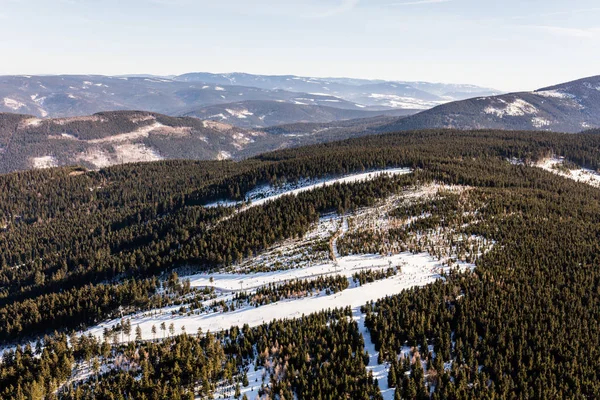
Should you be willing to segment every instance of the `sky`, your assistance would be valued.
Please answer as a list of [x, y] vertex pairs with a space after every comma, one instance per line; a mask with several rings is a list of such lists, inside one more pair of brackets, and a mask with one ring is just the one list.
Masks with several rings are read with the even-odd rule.
[[583, 77], [600, 74], [600, 2], [594, 0], [262, 0], [0, 0], [0, 74], [139, 74], [174, 75], [189, 72], [244, 72], [262, 74], [289, 74], [320, 77], [346, 77], [475, 84], [506, 91], [530, 90]]

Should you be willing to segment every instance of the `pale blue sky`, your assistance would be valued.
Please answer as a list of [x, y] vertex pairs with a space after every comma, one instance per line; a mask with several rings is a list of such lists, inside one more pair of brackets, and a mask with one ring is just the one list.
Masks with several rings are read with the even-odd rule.
[[504, 90], [526, 90], [586, 76], [600, 74], [600, 1], [589, 0], [259, 0], [0, 0], [0, 74], [49, 74], [68, 73], [131, 74], [135, 73], [176, 74], [195, 71], [334, 76], [467, 83], [489, 86]]

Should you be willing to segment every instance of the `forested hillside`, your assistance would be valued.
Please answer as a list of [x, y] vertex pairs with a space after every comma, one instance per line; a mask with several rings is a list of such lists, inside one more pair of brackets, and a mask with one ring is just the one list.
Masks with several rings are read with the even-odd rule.
[[[67, 167], [0, 175], [0, 341], [5, 348], [0, 365], [0, 397], [8, 399], [50, 398], [77, 399], [181, 399], [204, 398], [392, 399], [595, 398], [600, 397], [600, 269], [600, 189], [536, 167], [537, 163], [549, 157], [564, 157], [561, 174], [580, 167], [600, 169], [600, 135], [524, 132], [432, 130], [378, 135], [273, 152], [242, 161], [165, 161], [121, 165], [90, 172]], [[269, 321], [286, 304], [337, 304], [354, 293], [360, 294], [345, 306]], [[248, 200], [248, 194], [265, 187], [273, 191], [299, 187], [307, 180], [315, 187], [260, 203]], [[252, 280], [272, 278], [271, 272], [291, 279], [252, 287]], [[331, 179], [361, 172], [370, 178], [336, 182]], [[331, 266], [324, 278], [301, 272]], [[374, 174], [404, 167], [407, 173]], [[262, 313], [262, 319], [244, 320], [251, 313]], [[234, 322], [225, 328], [214, 315]], [[382, 268], [368, 269], [379, 259]]]
[[[114, 111], [79, 117], [42, 119], [28, 115], [0, 114], [0, 173], [64, 166], [79, 166], [89, 169], [97, 169], [119, 164], [174, 159], [203, 160], [238, 159], [277, 149], [325, 142], [360, 136], [370, 133], [367, 129], [378, 126], [383, 122], [391, 122], [393, 118], [380, 117], [320, 124], [294, 124], [272, 129], [244, 129], [227, 123], [211, 120], [202, 120], [192, 117], [175, 117], [143, 111]], [[352, 114], [340, 109], [340, 113], [350, 118]]]

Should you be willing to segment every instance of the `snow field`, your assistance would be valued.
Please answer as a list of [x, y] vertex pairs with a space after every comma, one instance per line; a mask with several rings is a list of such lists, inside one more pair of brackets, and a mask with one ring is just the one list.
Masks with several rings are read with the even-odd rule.
[[501, 103], [500, 107], [489, 106], [483, 110], [487, 114], [492, 114], [502, 118], [505, 116], [522, 116], [528, 114], [536, 114], [539, 110], [529, 103], [521, 99], [517, 98], [508, 104], [505, 100], [500, 99], [499, 102]]
[[55, 157], [51, 156], [42, 156], [40, 157], [32, 157], [30, 160], [32, 166], [36, 169], [40, 169], [56, 167], [58, 165], [56, 160]]
[[552, 157], [539, 162], [536, 166], [545, 170], [566, 178], [574, 180], [578, 182], [586, 183], [592, 186], [600, 188], [600, 173], [591, 169], [581, 168], [569, 170], [568, 172], [563, 169], [559, 168], [566, 160], [562, 157]]
[[[180, 306], [172, 306], [141, 312], [128, 316], [133, 327], [140, 326], [144, 339], [152, 338], [151, 330], [153, 325], [158, 326], [163, 322], [174, 325], [176, 332], [181, 332], [184, 325], [187, 332], [195, 332], [200, 328], [204, 331], [219, 331], [246, 324], [256, 326], [274, 319], [294, 318], [331, 308], [351, 307], [358, 308], [369, 301], [396, 294], [405, 289], [430, 283], [441, 277], [441, 272], [458, 266], [462, 269], [474, 268], [473, 264], [448, 262], [450, 257], [434, 257], [425, 251], [417, 253], [404, 252], [385, 256], [378, 254], [362, 254], [340, 257], [336, 242], [351, 229], [349, 218], [331, 214], [322, 217], [317, 225], [301, 239], [290, 240], [273, 247], [268, 251], [243, 263], [239, 266], [227, 272], [203, 273], [179, 277], [189, 281], [192, 288], [214, 288], [218, 296], [216, 301], [230, 301], [236, 292], [246, 292], [250, 294], [260, 288], [296, 280], [311, 280], [319, 277], [340, 275], [349, 278], [357, 272], [371, 270], [375, 271], [399, 266], [402, 272], [394, 276], [357, 287], [351, 287], [341, 292], [327, 296], [321, 295], [284, 300], [258, 307], [246, 306], [229, 312], [203, 313], [190, 311], [185, 315], [175, 315]], [[399, 201], [412, 200], [435, 195], [441, 190], [461, 191], [467, 188], [431, 184], [411, 190], [383, 201], [380, 205], [354, 214], [350, 219], [361, 219], [360, 227], [366, 226], [368, 221], [374, 221], [372, 229], [387, 228], [385, 214], [396, 206]], [[312, 250], [306, 244], [331, 238], [331, 248], [336, 259], [319, 262], [305, 261], [297, 264], [303, 268], [286, 268], [288, 263], [298, 258], [301, 253]], [[113, 319], [87, 331], [101, 338], [104, 328], [113, 328], [121, 319]], [[334, 180], [349, 182], [374, 176], [366, 173]], [[263, 202], [283, 194], [270, 194]], [[399, 169], [396, 173], [406, 173], [406, 169]], [[215, 300], [208, 300], [205, 304], [212, 304]], [[307, 186], [296, 190], [308, 190]], [[262, 272], [250, 272], [257, 269]]]
[[[440, 272], [451, 269], [425, 253], [417, 254], [403, 253], [390, 257], [383, 257], [376, 255], [348, 256], [338, 259], [339, 267], [329, 264], [300, 269], [269, 273], [261, 273], [253, 275], [243, 274], [206, 274], [189, 277], [193, 287], [213, 287], [223, 292], [247, 290], [289, 280], [339, 274], [349, 277], [354, 273], [362, 269], [383, 269], [391, 266], [401, 266], [403, 272], [392, 277], [345, 290], [333, 295], [318, 297], [311, 297], [289, 300], [284, 300], [259, 307], [248, 306], [226, 313], [218, 313], [183, 315], [173, 315], [172, 311], [180, 307], [173, 306], [137, 313], [127, 317], [131, 322], [132, 327], [140, 326], [144, 340], [152, 338], [151, 330], [153, 325], [157, 327], [163, 322], [174, 325], [176, 333], [182, 332], [183, 326], [186, 332], [194, 333], [200, 328], [204, 331], [219, 331], [246, 324], [252, 327], [278, 319], [296, 318], [331, 308], [341, 308], [349, 306], [358, 309], [369, 301], [374, 301], [412, 287], [425, 285], [441, 278]], [[119, 323], [121, 319], [115, 319], [90, 328], [85, 334], [90, 333], [101, 340], [104, 328], [111, 328]], [[461, 264], [461, 269], [474, 268], [472, 264]], [[127, 342], [129, 337], [118, 337], [119, 341]]]

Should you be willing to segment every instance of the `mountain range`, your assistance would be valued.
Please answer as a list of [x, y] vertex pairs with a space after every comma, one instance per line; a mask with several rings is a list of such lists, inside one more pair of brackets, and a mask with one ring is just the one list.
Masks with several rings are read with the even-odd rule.
[[338, 108], [327, 106], [297, 104], [275, 101], [256, 100], [206, 106], [186, 113], [183, 115], [203, 119], [214, 120], [229, 123], [236, 126], [247, 128], [268, 127], [293, 123], [323, 123], [346, 120], [374, 117], [382, 115], [391, 116], [406, 116], [414, 114], [419, 110], [405, 109], [397, 109], [377, 111], [373, 111]]
[[221, 85], [238, 85], [254, 87], [270, 90], [280, 90], [328, 95], [333, 96], [364, 105], [396, 108], [419, 109], [426, 109], [450, 101], [460, 100], [477, 96], [483, 96], [499, 94], [499, 90], [464, 84], [452, 84], [421, 82], [393, 81], [344, 78], [323, 78], [303, 77], [291, 75], [278, 76], [268, 75], [256, 75], [241, 73], [220, 74], [204, 73], [191, 73], [172, 78], [179, 81], [192, 82], [202, 82]]
[[[532, 91], [480, 97], [447, 103], [415, 114], [415, 110], [400, 109], [374, 110], [333, 96], [301, 94], [275, 87], [277, 83], [292, 81], [287, 89], [304, 90], [310, 79], [276, 78], [260, 80], [254, 75], [228, 76], [229, 82], [267, 86], [273, 89], [228, 85], [223, 84], [226, 75], [193, 75], [167, 79], [153, 77], [87, 78], [80, 91], [71, 90], [83, 98], [99, 100], [112, 85], [118, 97], [151, 109], [152, 97], [164, 108], [180, 108], [176, 116], [150, 111], [112, 111], [72, 117], [44, 118], [35, 115], [0, 113], [0, 172], [78, 164], [93, 170], [116, 164], [167, 159], [239, 159], [274, 150], [388, 132], [445, 128], [470, 129], [538, 130], [576, 132], [600, 127], [600, 77], [591, 77]], [[55, 88], [73, 84], [79, 77], [49, 77], [44, 80], [45, 93], [33, 95], [31, 102], [17, 104], [4, 98], [4, 102], [19, 111], [33, 111], [32, 107], [52, 105], [59, 109], [61, 95], [50, 94]], [[339, 86], [388, 85], [380, 82], [342, 81], [331, 80], [329, 88], [339, 94]], [[260, 94], [267, 98], [226, 103], [228, 95], [238, 90], [247, 96]], [[74, 114], [96, 103], [67, 96]], [[39, 85], [38, 77], [11, 77], [31, 92], [33, 86], [37, 89]], [[164, 85], [181, 88], [171, 93], [172, 97], [149, 93], [148, 88]], [[190, 100], [175, 107], [173, 98], [186, 93]], [[224, 102], [188, 109], [189, 104], [217, 101], [219, 97]], [[299, 96], [313, 96], [309, 104], [297, 104]], [[130, 85], [141, 88], [138, 94], [128, 92]], [[196, 78], [211, 81], [196, 84]], [[422, 87], [434, 90], [423, 82]]]
[[[12, 112], [50, 118], [80, 116], [106, 111], [141, 109], [173, 116], [180, 116], [206, 106], [244, 101], [268, 101], [302, 105], [320, 106], [360, 111], [384, 111], [394, 109], [412, 109], [421, 110], [450, 101], [472, 96], [494, 94], [498, 91], [467, 85], [452, 85], [382, 81], [355, 80], [346, 78], [330, 79], [307, 78], [292, 76], [274, 76], [239, 74], [211, 74], [197, 73], [172, 77], [134, 76], [71, 75], [49, 76], [0, 76], [0, 112]], [[299, 122], [286, 119], [286, 123]]]

